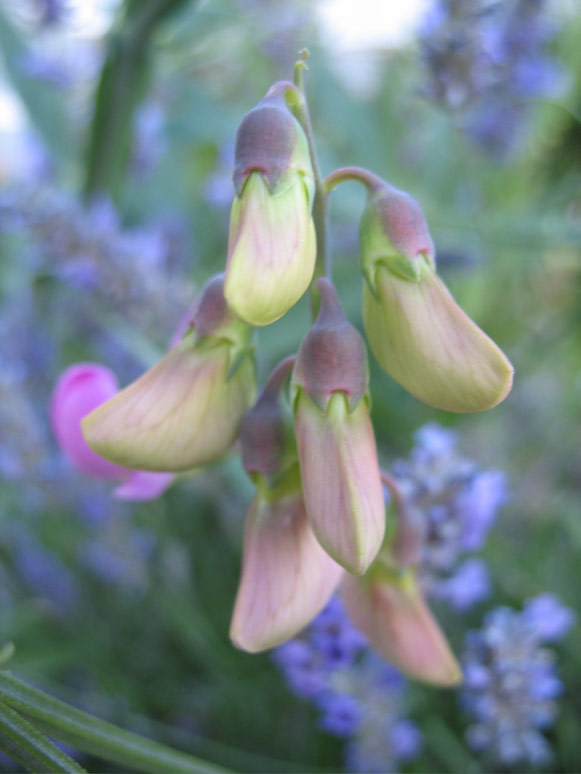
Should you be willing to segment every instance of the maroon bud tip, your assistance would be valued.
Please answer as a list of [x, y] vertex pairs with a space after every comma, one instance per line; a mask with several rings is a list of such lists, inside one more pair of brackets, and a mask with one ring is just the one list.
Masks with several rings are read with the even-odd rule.
[[251, 172], [256, 171], [263, 175], [270, 190], [274, 188], [277, 182], [288, 168], [297, 140], [297, 122], [287, 107], [284, 95], [291, 85], [280, 81], [272, 87], [266, 95], [243, 119], [237, 132], [235, 152], [235, 164], [233, 178], [236, 195], [240, 196], [245, 183]]
[[321, 305], [317, 319], [305, 338], [299, 351], [294, 371], [293, 381], [303, 389], [315, 404], [325, 412], [332, 393], [340, 391], [346, 394], [351, 410], [357, 405], [367, 390], [368, 383], [365, 345], [361, 336], [357, 330], [347, 319], [342, 309], [333, 284], [326, 278], [320, 278], [316, 283], [320, 296]]
[[263, 390], [255, 404], [244, 416], [240, 428], [240, 437], [243, 466], [249, 474], [260, 473], [266, 476], [273, 476], [279, 471], [288, 447], [288, 420], [280, 401], [280, 391], [295, 362], [295, 355], [283, 359], [271, 373]]
[[411, 195], [384, 182], [384, 186], [375, 189], [378, 210], [384, 225], [385, 232], [395, 248], [408, 258], [413, 259], [417, 258], [420, 254], [425, 255], [432, 263], [434, 255], [434, 244], [421, 206]]
[[213, 332], [232, 316], [227, 306], [224, 296], [224, 273], [213, 276], [207, 283], [202, 291], [198, 306], [193, 316], [192, 321], [199, 338], [209, 335]]

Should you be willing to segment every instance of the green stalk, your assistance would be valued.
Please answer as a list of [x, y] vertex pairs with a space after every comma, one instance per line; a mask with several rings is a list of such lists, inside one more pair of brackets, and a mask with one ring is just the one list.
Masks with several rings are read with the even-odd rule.
[[385, 186], [385, 182], [378, 176], [372, 172], [364, 168], [355, 166], [347, 166], [337, 169], [328, 175], [323, 184], [325, 191], [327, 195], [338, 185], [343, 182], [352, 181], [357, 181], [364, 185], [370, 192]]
[[72, 759], [60, 750], [31, 724], [11, 708], [0, 702], [0, 747], [8, 756], [17, 761], [30, 772], [42, 774], [66, 774], [86, 771]]
[[145, 92], [150, 72], [150, 49], [155, 32], [162, 21], [190, 0], [125, 0], [117, 27], [110, 35], [106, 57], [97, 91], [94, 116], [88, 145], [86, 179], [83, 190], [86, 196], [104, 192], [115, 198], [118, 194], [130, 153], [134, 113]]
[[150, 774], [224, 774], [228, 770], [196, 757], [180, 752], [136, 734], [118, 728], [111, 724], [72, 707], [27, 684], [7, 671], [1, 671], [0, 676], [0, 700], [35, 721], [51, 734], [83, 751], [96, 755], [106, 760]]
[[[321, 172], [316, 150], [310, 114], [304, 86], [303, 73], [306, 68], [307, 50], [303, 49], [300, 60], [295, 64], [294, 79], [298, 92], [289, 92], [289, 97], [297, 119], [304, 130], [307, 140], [313, 169], [315, 185], [315, 194], [312, 213], [316, 231], [317, 247], [317, 256], [313, 281], [322, 275], [331, 278], [331, 263], [327, 248], [327, 195]], [[318, 309], [318, 296], [316, 303]]]

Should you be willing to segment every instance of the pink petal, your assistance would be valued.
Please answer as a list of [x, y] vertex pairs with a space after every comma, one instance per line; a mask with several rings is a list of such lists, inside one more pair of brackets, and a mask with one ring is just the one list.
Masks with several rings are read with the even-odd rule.
[[109, 368], [93, 363], [81, 363], [66, 369], [60, 377], [53, 392], [50, 407], [50, 416], [53, 432], [61, 448], [74, 465], [83, 472], [96, 477], [115, 479], [121, 479], [127, 476], [128, 470], [105, 459], [91, 449], [84, 439], [81, 430], [81, 420], [94, 409], [116, 394], [118, 390], [118, 383], [115, 375]]
[[133, 471], [128, 479], [113, 490], [113, 497], [124, 500], [143, 501], [156, 499], [162, 495], [174, 481], [175, 476], [171, 473], [143, 471]]
[[400, 579], [391, 580], [376, 578], [361, 580], [346, 576], [341, 588], [341, 593], [349, 615], [353, 622], [367, 637], [371, 645], [387, 660], [411, 677], [434, 685], [449, 686], [458, 684], [462, 678], [461, 670], [439, 626], [428, 607], [413, 575], [409, 572]]
[[343, 573], [341, 567], [332, 560], [319, 545], [309, 526], [302, 498], [299, 493], [269, 500], [257, 495], [250, 508], [245, 529], [242, 575], [236, 599], [230, 632], [233, 642], [240, 648], [250, 652], [256, 652], [271, 648], [294, 636], [316, 616], [325, 605], [336, 588]]

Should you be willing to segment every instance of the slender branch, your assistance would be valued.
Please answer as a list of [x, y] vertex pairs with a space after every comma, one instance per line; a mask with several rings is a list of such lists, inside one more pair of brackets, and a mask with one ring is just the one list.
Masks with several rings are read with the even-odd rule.
[[[315, 185], [315, 194], [312, 213], [316, 231], [317, 247], [317, 255], [314, 279], [323, 276], [331, 277], [331, 264], [327, 249], [327, 198], [325, 186], [322, 177], [314, 140], [314, 135], [304, 85], [303, 72], [307, 69], [306, 60], [309, 52], [304, 48], [300, 54], [300, 58], [295, 65], [294, 77], [297, 90], [288, 90], [287, 97], [296, 116], [304, 131], [307, 139], [313, 170]], [[314, 298], [312, 306], [316, 307], [317, 302]]]
[[77, 748], [118, 764], [151, 774], [216, 774], [228, 771], [212, 763], [173, 749], [122, 729], [70, 706], [29, 685], [9, 672], [3, 670], [0, 674], [0, 700], [19, 712], [32, 719], [50, 734], [72, 744]]
[[86, 196], [104, 192], [114, 196], [118, 193], [130, 152], [134, 113], [145, 92], [150, 71], [150, 50], [153, 37], [158, 26], [166, 17], [190, 0], [126, 0], [121, 11], [122, 20], [110, 35], [107, 53], [96, 95], [95, 110], [88, 146], [86, 176], [84, 191]]
[[355, 166], [347, 166], [338, 169], [329, 174], [324, 182], [325, 191], [328, 193], [341, 183], [348, 181], [356, 181], [362, 183], [370, 192], [386, 186], [385, 181], [372, 172], [364, 168]]
[[424, 527], [417, 511], [405, 498], [395, 478], [381, 468], [380, 473], [382, 483], [389, 489], [394, 501], [397, 520], [397, 531], [391, 545], [392, 554], [399, 567], [404, 568], [410, 565], [418, 564], [421, 558], [424, 536]]

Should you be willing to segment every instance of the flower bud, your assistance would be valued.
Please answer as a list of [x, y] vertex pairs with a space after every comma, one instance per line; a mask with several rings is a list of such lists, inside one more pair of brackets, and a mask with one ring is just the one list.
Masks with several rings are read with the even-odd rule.
[[374, 435], [369, 415], [366, 394], [368, 378], [364, 343], [357, 331], [345, 318], [332, 285], [328, 280], [321, 278], [316, 282], [321, 294], [321, 307], [319, 317], [301, 345], [293, 373], [292, 388], [298, 451], [307, 513], [316, 537], [328, 553], [350, 572], [361, 574], [365, 571], [379, 550], [385, 530], [385, 509]]
[[371, 190], [361, 225], [362, 269], [366, 280], [363, 293], [363, 321], [370, 348], [384, 370], [417, 398], [437, 408], [459, 413], [485, 410], [501, 402], [511, 389], [513, 368], [501, 350], [461, 309], [435, 271], [433, 245], [423, 214], [416, 200], [384, 183]]
[[335, 590], [343, 573], [341, 567], [333, 561], [317, 542], [309, 525], [301, 492], [299, 469], [297, 464], [285, 474], [281, 484], [274, 491], [264, 484], [259, 487], [248, 513], [245, 530], [241, 579], [236, 598], [229, 636], [237, 647], [252, 653], [274, 647], [294, 636], [322, 610]]
[[81, 420], [92, 410], [119, 392], [116, 375], [109, 369], [96, 363], [81, 363], [66, 369], [59, 379], [52, 396], [50, 411], [53, 431], [61, 448], [76, 468], [91, 476], [121, 481], [112, 494], [119, 499], [138, 500], [148, 500], [158, 498], [174, 480], [172, 474], [130, 470], [106, 460], [90, 448], [83, 437], [81, 430]]
[[284, 93], [293, 85], [282, 82], [274, 85], [264, 98], [243, 120], [237, 135], [234, 178], [236, 196], [232, 207], [225, 284], [225, 296], [229, 306], [238, 317], [249, 324], [259, 326], [268, 325], [281, 317], [299, 300], [310, 284], [314, 270], [316, 250], [316, 236], [311, 212], [314, 198], [314, 179], [307, 140], [303, 130], [286, 105]]
[[251, 478], [262, 477], [271, 486], [275, 485], [278, 477], [297, 461], [296, 445], [292, 417], [288, 401], [283, 398], [281, 389], [295, 362], [295, 355], [286, 358], [276, 367], [255, 404], [243, 417], [240, 428], [240, 442], [243, 466]]
[[348, 613], [353, 622], [367, 637], [371, 646], [387, 660], [411, 677], [437, 686], [454, 686], [462, 680], [462, 672], [441, 630], [426, 604], [412, 570], [408, 570], [402, 573], [390, 572], [383, 567], [374, 565], [367, 577], [360, 579], [345, 576], [340, 590]]
[[142, 470], [182, 471], [208, 463], [226, 451], [235, 439], [242, 416], [252, 402], [255, 392], [255, 372], [248, 327], [234, 318], [226, 307], [222, 291], [223, 279], [218, 277], [210, 281], [204, 291], [190, 328], [180, 343], [167, 353], [159, 363], [113, 398], [91, 413], [83, 422], [83, 431], [86, 439], [94, 450], [113, 462]]

